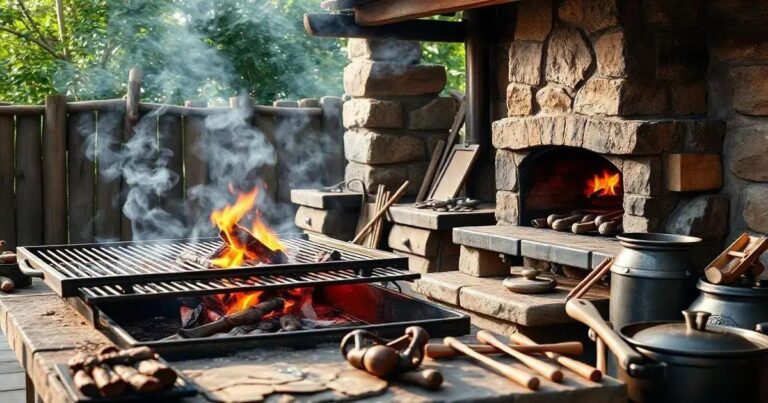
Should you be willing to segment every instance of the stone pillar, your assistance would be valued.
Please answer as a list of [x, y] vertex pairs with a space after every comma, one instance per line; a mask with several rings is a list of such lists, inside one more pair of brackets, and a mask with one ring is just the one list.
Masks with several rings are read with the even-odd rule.
[[452, 97], [438, 95], [446, 85], [446, 72], [444, 66], [421, 64], [421, 51], [419, 42], [351, 39], [348, 42], [348, 51], [351, 62], [344, 70], [344, 88], [348, 99], [343, 106], [344, 144], [347, 163], [345, 176], [346, 180], [361, 179], [370, 193], [374, 193], [377, 185], [381, 184], [394, 191], [406, 180], [411, 181], [406, 195], [415, 195], [421, 185], [427, 166], [437, 142], [446, 138], [458, 107]]

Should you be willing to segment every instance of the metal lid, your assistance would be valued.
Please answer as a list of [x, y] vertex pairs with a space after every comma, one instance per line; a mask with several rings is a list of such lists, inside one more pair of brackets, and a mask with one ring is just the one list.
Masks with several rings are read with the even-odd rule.
[[710, 283], [706, 278], [700, 278], [697, 284], [697, 287], [700, 291], [714, 295], [742, 297], [761, 298], [768, 298], [768, 287], [733, 286], [731, 285], [718, 285]]
[[653, 324], [639, 329], [633, 334], [627, 334], [624, 330], [634, 325], [630, 325], [622, 329], [622, 334], [638, 346], [651, 350], [663, 351], [674, 354], [704, 356], [729, 356], [753, 353], [768, 349], [768, 336], [747, 330], [716, 326], [707, 326], [707, 321], [711, 313], [707, 312], [685, 310], [683, 314], [686, 322], [672, 322]]
[[702, 241], [700, 238], [689, 236], [673, 234], [657, 233], [624, 233], [615, 237], [625, 246], [639, 246], [662, 247], [668, 247], [672, 246], [677, 247], [688, 247], [693, 246]]
[[521, 271], [522, 277], [508, 277], [503, 282], [503, 286], [509, 290], [516, 293], [527, 294], [545, 293], [552, 290], [556, 287], [557, 283], [555, 279], [544, 277], [538, 277], [539, 271], [532, 269], [526, 269]]

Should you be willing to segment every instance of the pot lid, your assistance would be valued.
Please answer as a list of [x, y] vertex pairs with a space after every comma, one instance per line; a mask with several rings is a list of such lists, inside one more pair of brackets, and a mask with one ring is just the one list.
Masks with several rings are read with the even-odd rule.
[[704, 276], [697, 282], [697, 288], [703, 292], [716, 295], [742, 297], [763, 298], [768, 298], [768, 287], [746, 286], [724, 285], [718, 285], [710, 283]]
[[768, 348], [768, 336], [743, 329], [715, 326], [706, 326], [710, 313], [699, 311], [687, 311], [682, 312], [686, 322], [671, 322], [655, 324], [638, 328], [634, 332], [629, 329], [636, 325], [630, 325], [625, 328], [631, 331], [622, 333], [638, 346], [653, 350], [663, 350], [675, 354], [706, 356], [713, 356], [736, 355], [753, 353]]

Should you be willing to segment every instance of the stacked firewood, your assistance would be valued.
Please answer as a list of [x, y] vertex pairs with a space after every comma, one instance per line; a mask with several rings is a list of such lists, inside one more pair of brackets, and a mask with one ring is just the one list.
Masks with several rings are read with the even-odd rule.
[[600, 213], [590, 213], [575, 211], [569, 213], [559, 214], [550, 214], [549, 216], [532, 220], [531, 225], [535, 228], [550, 228], [557, 231], [564, 232], [572, 232], [576, 234], [583, 234], [596, 231], [602, 235], [616, 235], [623, 231], [622, 224], [623, 214], [623, 210], [617, 210]]
[[122, 395], [126, 393], [151, 393], [171, 389], [176, 382], [177, 374], [173, 368], [158, 360], [157, 354], [148, 347], [139, 347], [122, 350], [115, 347], [106, 347], [94, 355], [79, 353], [69, 360], [68, 365], [73, 377], [75, 387], [84, 395], [88, 397], [113, 397]]

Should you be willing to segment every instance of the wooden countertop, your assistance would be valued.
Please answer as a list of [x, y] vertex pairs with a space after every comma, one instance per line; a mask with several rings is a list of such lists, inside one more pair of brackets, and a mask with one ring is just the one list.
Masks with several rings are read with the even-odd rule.
[[[44, 402], [57, 403], [71, 403], [54, 371], [54, 366], [65, 362], [77, 351], [93, 351], [112, 343], [73, 309], [65, 300], [55, 295], [36, 279], [32, 287], [18, 291], [14, 294], [0, 296], [0, 323], [17, 358], [27, 372], [37, 392]], [[560, 385], [543, 380], [541, 390], [533, 392], [511, 382], [463, 358], [440, 361], [425, 360], [424, 367], [439, 368], [446, 380], [441, 391], [429, 392], [414, 386], [392, 383], [384, 394], [365, 399], [372, 401], [402, 401], [407, 400], [430, 401], [498, 401], [502, 400], [520, 402], [626, 402], [626, 388], [616, 380], [606, 377], [600, 384], [586, 381], [565, 370], [566, 381]], [[233, 355], [219, 358], [178, 361], [172, 364], [179, 369], [193, 373], [216, 367], [248, 364], [288, 370], [299, 370], [322, 364], [339, 370], [351, 368], [340, 356], [336, 345], [326, 345], [311, 350], [261, 349], [248, 350]], [[324, 392], [316, 395], [301, 395], [301, 400], [333, 399], [342, 396]], [[206, 402], [203, 394], [184, 402]], [[278, 394], [271, 394], [267, 401], [278, 401], [282, 397]], [[503, 361], [522, 368], [521, 364], [499, 357]]]

